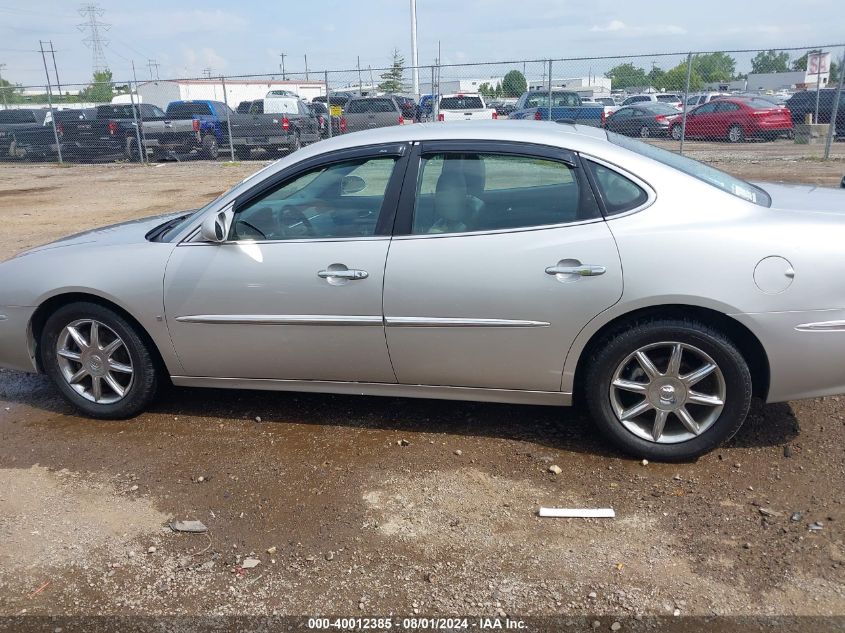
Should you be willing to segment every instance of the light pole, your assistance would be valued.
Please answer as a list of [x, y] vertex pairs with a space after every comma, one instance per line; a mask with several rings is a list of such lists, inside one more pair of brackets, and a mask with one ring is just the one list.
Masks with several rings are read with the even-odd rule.
[[286, 54], [284, 53], [280, 53], [281, 61], [280, 67], [282, 74], [282, 80], [284, 81], [286, 80], [285, 69], [285, 60]]
[[411, 18], [412, 55], [412, 64], [413, 68], [412, 72], [413, 84], [413, 94], [415, 99], [419, 99], [419, 78], [418, 61], [417, 38], [416, 0], [410, 0]]

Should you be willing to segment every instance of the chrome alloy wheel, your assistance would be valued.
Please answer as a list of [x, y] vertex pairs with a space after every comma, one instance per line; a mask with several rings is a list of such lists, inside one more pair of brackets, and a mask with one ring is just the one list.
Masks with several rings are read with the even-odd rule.
[[693, 345], [671, 341], [652, 344], [640, 348], [625, 358], [616, 369], [611, 382], [609, 397], [616, 417], [628, 431], [641, 438], [652, 442], [668, 444], [684, 442], [692, 439], [710, 428], [719, 417], [725, 404], [726, 386], [722, 371], [711, 357]]
[[81, 319], [72, 322], [63, 328], [57, 340], [56, 357], [61, 374], [70, 386], [83, 397], [90, 401], [100, 404], [112, 404], [121, 400], [130, 389], [134, 376], [132, 361], [125, 343], [116, 332], [101, 322], [91, 319]]

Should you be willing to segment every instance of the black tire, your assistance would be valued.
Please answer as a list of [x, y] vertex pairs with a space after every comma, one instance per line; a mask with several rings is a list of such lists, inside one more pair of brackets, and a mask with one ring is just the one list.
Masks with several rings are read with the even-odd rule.
[[[752, 395], [752, 381], [747, 363], [732, 341], [716, 329], [697, 321], [672, 319], [656, 319], [636, 323], [630, 327], [612, 334], [595, 348], [587, 360], [584, 384], [584, 393], [590, 414], [603, 434], [622, 450], [639, 458], [669, 462], [690, 460], [714, 449], [734, 436], [744, 421], [748, 412]], [[689, 440], [676, 443], [660, 443], [641, 438], [625, 427], [614, 412], [610, 397], [611, 383], [617, 368], [631, 354], [642, 347], [665, 341], [674, 341], [694, 346], [708, 355], [716, 364], [724, 377], [725, 391], [724, 406], [715, 421], [698, 435]]]
[[294, 137], [289, 149], [289, 152], [292, 153], [302, 148], [301, 136], [298, 130], [294, 132]]
[[738, 143], [744, 141], [744, 133], [740, 125], [734, 124], [729, 129], [727, 135], [727, 140], [732, 143]]
[[640, 130], [640, 134], [639, 134], [641, 138], [647, 138], [651, 136], [651, 132], [648, 126], [643, 126]]
[[680, 141], [682, 133], [682, 126], [677, 124], [670, 127], [669, 136], [674, 140]]
[[206, 134], [202, 139], [201, 156], [206, 159], [213, 160], [217, 160], [219, 153], [219, 146], [215, 137], [213, 134]]
[[[81, 302], [62, 306], [47, 319], [40, 338], [39, 349], [42, 366], [64, 397], [76, 408], [89, 417], [107, 419], [122, 419], [132, 417], [143, 411], [155, 396], [159, 382], [154, 356], [147, 344], [134, 326], [123, 317], [110, 309], [95, 303]], [[68, 325], [79, 319], [93, 319], [107, 326], [121, 338], [132, 365], [133, 373], [131, 382], [124, 396], [115, 403], [98, 403], [87, 399], [72, 388], [62, 373], [58, 363], [57, 345], [60, 333]]]
[[235, 154], [239, 160], [245, 161], [250, 159], [251, 155], [251, 147], [235, 147]]
[[127, 137], [126, 142], [125, 151], [125, 155], [127, 159], [131, 162], [141, 162], [141, 155], [138, 150], [138, 146], [137, 139], [133, 137]]

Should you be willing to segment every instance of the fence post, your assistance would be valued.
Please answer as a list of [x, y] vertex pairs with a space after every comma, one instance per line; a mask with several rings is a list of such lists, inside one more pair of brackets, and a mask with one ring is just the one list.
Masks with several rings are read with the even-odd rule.
[[840, 73], [839, 80], [833, 103], [831, 114], [831, 118], [825, 145], [824, 160], [828, 160], [830, 155], [831, 146], [836, 133], [836, 123], [838, 115], [838, 109], [842, 93], [843, 85], [845, 81], [845, 49], [843, 49], [843, 56], [840, 65]]
[[[326, 93], [326, 106], [328, 114], [328, 135], [330, 139], [333, 135], [333, 125], [330, 94], [328, 75], [327, 69], [324, 73], [324, 77]], [[340, 120], [339, 123], [340, 126]]]
[[230, 118], [230, 109], [228, 105], [228, 101], [225, 80], [224, 76], [220, 76], [224, 95], [224, 103], [226, 107], [226, 118], [228, 138], [228, 142], [230, 150], [230, 158], [231, 162], [235, 162], [234, 146], [232, 140], [232, 134]]
[[46, 59], [43, 48], [43, 44], [40, 42], [41, 53], [47, 79], [47, 91], [48, 103], [56, 145], [59, 164], [63, 164], [63, 159], [61, 149], [61, 144], [58, 135], [55, 112], [53, 108], [52, 99], [51, 88], [49, 74], [46, 63]]
[[[146, 141], [143, 129], [143, 125], [141, 125], [140, 133], [141, 135], [141, 146], [140, 150], [143, 154], [143, 160], [147, 163], [147, 154]], [[139, 112], [140, 110], [140, 103], [141, 97], [138, 91], [138, 82], [134, 64], [134, 60], [133, 59], [132, 64], [133, 77], [135, 86], [135, 94], [138, 95], [139, 103]]]
[[548, 120], [552, 122], [552, 61], [551, 58], [548, 62]]
[[[142, 165], [144, 162], [144, 156], [145, 150], [141, 143], [140, 129], [142, 122], [142, 117], [139, 102], [137, 112], [135, 106], [135, 100], [133, 95], [131, 82], [128, 82], [129, 88], [130, 100], [133, 116], [133, 121], [135, 128], [137, 146], [139, 161]], [[128, 154], [128, 158], [130, 162], [132, 161], [131, 148], [127, 146]]]
[[687, 72], [686, 76], [684, 94], [682, 108], [683, 106], [680, 144], [679, 153], [683, 155], [687, 116], [687, 112], [688, 108], [687, 103], [688, 100], [692, 61], [693, 56], [691, 52], [689, 52], [687, 60]]

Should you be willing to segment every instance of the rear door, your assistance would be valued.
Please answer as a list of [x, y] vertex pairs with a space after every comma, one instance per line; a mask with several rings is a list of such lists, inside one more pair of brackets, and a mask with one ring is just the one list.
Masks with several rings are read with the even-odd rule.
[[617, 301], [622, 291], [622, 273], [617, 248], [575, 154], [563, 150], [515, 143], [440, 141], [418, 145], [419, 158], [412, 157], [401, 198], [396, 232], [388, 255], [384, 291], [384, 313], [389, 352], [398, 381], [405, 384], [560, 392], [563, 362], [573, 339], [591, 318]]

